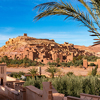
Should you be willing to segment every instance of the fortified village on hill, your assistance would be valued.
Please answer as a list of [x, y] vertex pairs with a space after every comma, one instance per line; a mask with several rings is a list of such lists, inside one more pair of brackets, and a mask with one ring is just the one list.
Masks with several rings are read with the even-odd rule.
[[9, 39], [4, 46], [0, 48], [0, 57], [6, 56], [10, 59], [14, 59], [16, 57], [18, 59], [22, 59], [26, 57], [33, 61], [36, 60], [39, 62], [41, 62], [45, 64], [47, 64], [49, 62], [55, 62], [58, 57], [60, 60], [60, 62], [68, 62], [73, 60], [73, 57], [77, 57], [79, 55], [95, 55], [91, 52], [85, 51], [86, 50], [81, 50], [77, 48], [75, 48], [73, 44], [69, 44], [68, 42], [64, 42], [64, 44], [60, 44], [56, 43], [53, 39], [49, 40], [50, 39], [37, 39], [32, 37], [28, 37], [26, 33], [25, 32], [23, 36], [19, 36], [16, 38]]

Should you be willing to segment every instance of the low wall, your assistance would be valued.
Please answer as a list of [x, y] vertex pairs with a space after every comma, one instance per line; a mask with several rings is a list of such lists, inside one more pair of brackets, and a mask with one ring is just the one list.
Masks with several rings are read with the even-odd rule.
[[22, 92], [25, 94], [21, 96], [24, 96], [21, 98], [25, 97], [26, 99], [24, 100], [63, 100], [64, 98], [64, 94], [58, 93], [56, 89], [52, 86], [51, 82], [43, 82], [43, 90], [37, 89], [36, 87], [32, 86], [26, 86], [25, 88], [26, 92]]
[[19, 100], [19, 93], [15, 90], [6, 86], [5, 87], [5, 95], [6, 95], [12, 99], [10, 100]]
[[31, 86], [26, 86], [26, 100], [43, 100], [42, 97], [43, 91], [36, 88], [37, 87]]
[[100, 96], [93, 95], [82, 93], [81, 92], [80, 97], [81, 99], [85, 99], [92, 100], [100, 100]]
[[100, 68], [100, 59], [96, 59], [98, 60], [94, 62], [88, 62], [87, 59], [84, 59], [83, 61], [83, 65], [86, 69], [90, 63], [95, 63], [93, 64], [98, 65], [98, 68]]
[[5, 95], [5, 88], [2, 86], [0, 86], [0, 94]]

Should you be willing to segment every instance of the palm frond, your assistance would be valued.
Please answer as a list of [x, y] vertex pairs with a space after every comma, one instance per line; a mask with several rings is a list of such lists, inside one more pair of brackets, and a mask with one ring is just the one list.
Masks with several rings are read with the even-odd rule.
[[[36, 20], [36, 21], [44, 17], [52, 15], [66, 15], [65, 19], [63, 20], [66, 20], [68, 18], [74, 18], [72, 19], [77, 20], [83, 23], [84, 26], [88, 27], [90, 31], [100, 39], [99, 35], [99, 31], [98, 33], [97, 28], [95, 28], [95, 26], [93, 22], [93, 19], [94, 19], [95, 23], [99, 26], [97, 27], [100, 27], [99, 20], [98, 22], [98, 17], [94, 15], [96, 14], [90, 9], [90, 7], [83, 1], [85, 0], [77, 0], [81, 2], [88, 11], [92, 17], [94, 18], [92, 19], [91, 18], [88, 13], [85, 13], [81, 11], [80, 10], [77, 6], [77, 8], [73, 7], [70, 3], [66, 2], [65, 4], [62, 0], [61, 1], [60, 3], [56, 2], [49, 2], [38, 5], [33, 9], [39, 8], [38, 9], [38, 10], [40, 13], [36, 16], [35, 16], [34, 20]], [[90, 0], [92, 1], [96, 1], [97, 0]], [[94, 5], [96, 4], [93, 2], [93, 6]], [[95, 8], [96, 10], [96, 7]]]
[[94, 11], [92, 11], [92, 9], [83, 1], [85, 0], [77, 0], [80, 1], [83, 5], [88, 11], [91, 15], [95, 21], [95, 22], [98, 26], [100, 29], [100, 24], [98, 19], [97, 16], [96, 17]]
[[96, 14], [94, 15], [98, 15], [96, 16], [100, 18], [100, 0], [91, 0], [91, 4], [93, 5], [93, 10], [95, 10]]

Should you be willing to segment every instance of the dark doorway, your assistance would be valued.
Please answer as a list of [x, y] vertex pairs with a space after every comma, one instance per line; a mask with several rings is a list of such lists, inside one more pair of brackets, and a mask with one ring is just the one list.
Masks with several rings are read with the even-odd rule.
[[1, 78], [1, 85], [3, 85], [3, 78]]
[[67, 59], [66, 58], [66, 56], [63, 56], [63, 60]]

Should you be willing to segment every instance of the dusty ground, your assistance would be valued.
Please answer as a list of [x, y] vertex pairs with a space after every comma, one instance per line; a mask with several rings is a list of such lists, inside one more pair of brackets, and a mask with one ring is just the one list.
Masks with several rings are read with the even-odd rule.
[[[87, 69], [82, 68], [78, 68], [72, 67], [73, 68], [63, 67], [59, 67], [59, 68], [63, 73], [72, 72], [76, 75], [81, 75], [85, 76], [89, 73], [88, 72], [92, 70], [92, 67], [88, 67]], [[21, 67], [19, 68], [11, 68], [13, 67], [7, 68], [7, 72], [17, 72], [22, 71], [26, 73], [30, 72], [28, 70], [32, 68], [33, 68], [33, 66], [26, 68]], [[43, 66], [42, 68], [41, 66], [42, 74], [45, 75], [51, 75], [49, 73], [45, 72], [45, 71], [48, 66]], [[98, 72], [100, 73], [100, 68], [98, 68]], [[38, 66], [37, 66], [34, 68], [38, 68]]]

